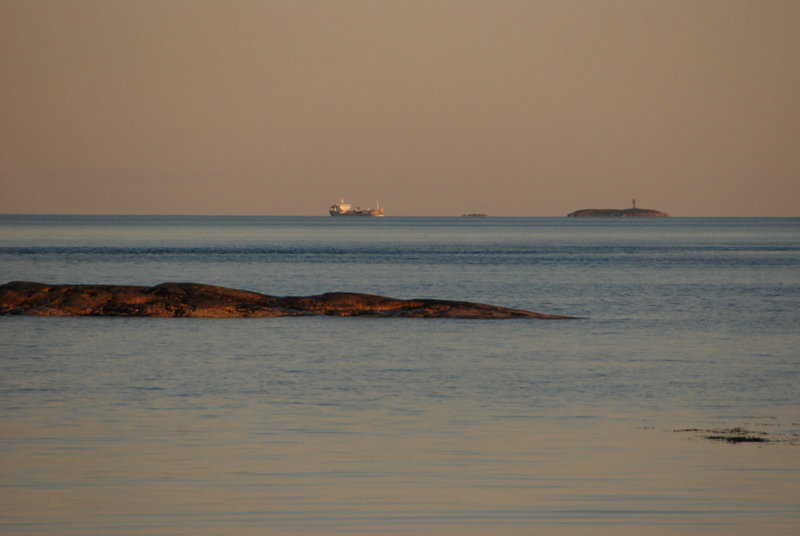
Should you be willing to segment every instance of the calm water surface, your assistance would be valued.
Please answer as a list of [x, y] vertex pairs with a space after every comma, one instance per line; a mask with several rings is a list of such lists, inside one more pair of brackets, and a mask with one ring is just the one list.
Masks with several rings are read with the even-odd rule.
[[[800, 529], [800, 219], [698, 219], [630, 220], [402, 218], [343, 220], [329, 218], [0, 216], [0, 282], [23, 279], [45, 282], [155, 284], [166, 281], [195, 281], [282, 295], [306, 295], [336, 290], [477, 301], [583, 318], [575, 321], [339, 318], [193, 319], [0, 317], [0, 533], [18, 535], [274, 535], [391, 534], [439, 535], [620, 534], [797, 534]], [[766, 434], [774, 442], [731, 444], [702, 438], [715, 430], [737, 427]]]

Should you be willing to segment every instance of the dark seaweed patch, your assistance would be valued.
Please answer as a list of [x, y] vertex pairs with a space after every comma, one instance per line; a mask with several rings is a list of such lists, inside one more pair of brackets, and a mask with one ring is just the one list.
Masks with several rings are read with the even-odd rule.
[[778, 439], [771, 437], [768, 433], [764, 432], [754, 431], [739, 427], [734, 428], [718, 429], [705, 429], [693, 428], [674, 430], [676, 432], [691, 433], [705, 439], [716, 441], [721, 441], [733, 444], [746, 443], [772, 443], [784, 441], [792, 441], [787, 439]]

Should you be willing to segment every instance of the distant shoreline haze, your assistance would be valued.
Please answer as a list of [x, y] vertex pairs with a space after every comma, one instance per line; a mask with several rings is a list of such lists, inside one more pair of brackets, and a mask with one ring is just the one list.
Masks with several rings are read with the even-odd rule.
[[[220, 213], [216, 214], [196, 213], [100, 213], [74, 213], [64, 212], [58, 213], [36, 212], [17, 213], [13, 212], [0, 213], [1, 217], [33, 217], [37, 216], [94, 217], [219, 217], [263, 217], [310, 218], [317, 217], [327, 219], [333, 219], [329, 215], [317, 214], [278, 214], [256, 213]], [[482, 215], [481, 218], [471, 217], [466, 217], [462, 214], [432, 215], [417, 215], [387, 214], [384, 218], [446, 218], [475, 220], [497, 218], [543, 218], [552, 219], [567, 218], [570, 214], [554, 215], [511, 215], [489, 214]], [[796, 215], [735, 216], [682, 215], [669, 213], [669, 217], [673, 219], [685, 218], [690, 219], [735, 219], [739, 218], [748, 219], [779, 218], [783, 219], [800, 218]], [[584, 210], [606, 210], [604, 209], [580, 209]], [[374, 220], [369, 218], [365, 220]]]

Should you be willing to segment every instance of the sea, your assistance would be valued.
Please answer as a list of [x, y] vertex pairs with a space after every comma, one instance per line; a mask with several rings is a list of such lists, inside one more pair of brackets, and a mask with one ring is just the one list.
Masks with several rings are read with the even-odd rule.
[[279, 295], [311, 295], [334, 291], [471, 301], [580, 318], [572, 320], [511, 319], [497, 320], [332, 317], [234, 319], [0, 316], [0, 534], [77, 536], [434, 535], [800, 535], [800, 218], [409, 218], [0, 215], [0, 281], [153, 285], [164, 282], [198, 282]]

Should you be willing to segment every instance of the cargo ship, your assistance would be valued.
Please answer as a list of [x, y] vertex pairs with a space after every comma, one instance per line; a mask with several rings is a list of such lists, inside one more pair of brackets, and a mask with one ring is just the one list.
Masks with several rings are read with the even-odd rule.
[[343, 198], [342, 198], [339, 203], [332, 205], [329, 210], [329, 214], [332, 216], [354, 216], [377, 217], [384, 217], [384, 209], [377, 204], [375, 208], [370, 208], [362, 209], [359, 207], [354, 207], [350, 204], [345, 202]]

